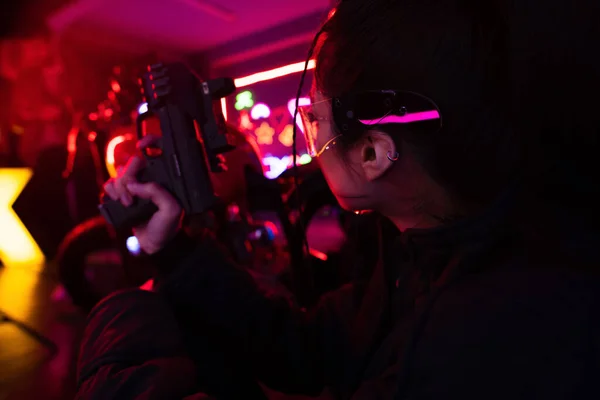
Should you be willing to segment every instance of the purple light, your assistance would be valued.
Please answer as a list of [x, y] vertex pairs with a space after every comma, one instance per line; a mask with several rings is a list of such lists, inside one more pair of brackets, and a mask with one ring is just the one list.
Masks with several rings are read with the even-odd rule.
[[141, 252], [141, 248], [137, 239], [135, 236], [131, 236], [133, 237], [129, 237], [126, 241], [126, 245], [129, 252], [134, 255], [139, 255]]
[[419, 112], [400, 116], [392, 115], [384, 117], [380, 119], [368, 120], [359, 120], [362, 124], [367, 125], [395, 124], [402, 124], [422, 121], [438, 119], [440, 118], [440, 113], [436, 110], [431, 111]]
[[255, 105], [252, 109], [250, 114], [252, 119], [255, 120], [264, 119], [268, 118], [271, 114], [271, 110], [270, 109], [267, 105], [263, 103], [260, 103]]
[[144, 114], [148, 112], [148, 104], [144, 102], [138, 106], [138, 114]]

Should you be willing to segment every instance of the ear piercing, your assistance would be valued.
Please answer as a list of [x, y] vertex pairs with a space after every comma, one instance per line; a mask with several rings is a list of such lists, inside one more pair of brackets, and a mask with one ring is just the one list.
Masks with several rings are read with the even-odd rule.
[[392, 156], [392, 154], [389, 150], [387, 153], [387, 158], [392, 162], [394, 162], [398, 160], [399, 158], [399, 153], [396, 151]]

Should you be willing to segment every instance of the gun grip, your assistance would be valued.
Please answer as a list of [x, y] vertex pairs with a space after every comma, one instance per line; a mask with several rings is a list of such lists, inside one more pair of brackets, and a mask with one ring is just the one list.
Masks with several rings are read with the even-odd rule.
[[99, 211], [109, 224], [113, 226], [117, 229], [130, 228], [148, 221], [158, 209], [156, 205], [150, 200], [134, 197], [132, 205], [128, 207], [123, 206], [120, 201], [113, 200], [104, 195], [102, 201], [99, 207]]

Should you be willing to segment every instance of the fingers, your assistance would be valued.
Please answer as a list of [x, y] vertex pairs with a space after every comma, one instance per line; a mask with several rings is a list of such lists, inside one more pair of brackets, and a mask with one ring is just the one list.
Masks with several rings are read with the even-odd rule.
[[[136, 182], [136, 178], [141, 170], [145, 167], [146, 161], [144, 157], [139, 156], [135, 156], [130, 158], [127, 164], [124, 168], [120, 169], [118, 177], [110, 180], [105, 184], [104, 189], [105, 193], [112, 199], [120, 202], [125, 206], [130, 206], [133, 202], [133, 196], [138, 194], [130, 192], [127, 185]], [[160, 137], [155, 135], [146, 135], [137, 144], [138, 148], [143, 149], [157, 143]], [[164, 201], [161, 196], [165, 194], [172, 199], [168, 193], [158, 186], [159, 193], [158, 196], [158, 201]], [[153, 201], [160, 207], [152, 197]]]
[[128, 183], [136, 181], [136, 177], [139, 172], [145, 165], [145, 160], [140, 157], [132, 157], [125, 168], [120, 171], [119, 176], [115, 179], [109, 180], [104, 186], [104, 191], [111, 199], [119, 201], [125, 206], [131, 205], [133, 201], [133, 197], [129, 192], [127, 188]]
[[126, 188], [130, 194], [145, 199], [149, 199], [163, 212], [176, 216], [180, 214], [181, 210], [179, 205], [169, 192], [156, 183], [145, 183], [131, 182], [126, 185]]
[[119, 195], [115, 187], [114, 181], [116, 180], [112, 179], [105, 183], [104, 188], [104, 193], [109, 196], [112, 200], [118, 200], [120, 196]]

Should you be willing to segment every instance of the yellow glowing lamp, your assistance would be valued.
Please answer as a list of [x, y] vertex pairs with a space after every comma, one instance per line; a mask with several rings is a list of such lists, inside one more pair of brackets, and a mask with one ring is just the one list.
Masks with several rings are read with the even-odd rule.
[[27, 168], [0, 168], [0, 258], [6, 266], [23, 265], [36, 268], [41, 266], [44, 261], [44, 256], [41, 250], [13, 209], [12, 206], [32, 176], [32, 170]]

